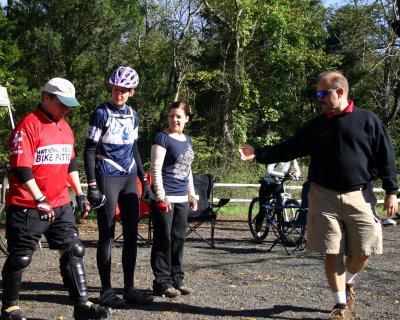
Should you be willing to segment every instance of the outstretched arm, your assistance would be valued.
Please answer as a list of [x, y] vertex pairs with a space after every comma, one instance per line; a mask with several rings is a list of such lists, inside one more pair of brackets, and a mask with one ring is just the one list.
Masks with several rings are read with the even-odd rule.
[[241, 160], [245, 161], [249, 160], [253, 160], [255, 157], [255, 152], [253, 147], [248, 144], [244, 143], [243, 142], [242, 148], [239, 149], [239, 152]]

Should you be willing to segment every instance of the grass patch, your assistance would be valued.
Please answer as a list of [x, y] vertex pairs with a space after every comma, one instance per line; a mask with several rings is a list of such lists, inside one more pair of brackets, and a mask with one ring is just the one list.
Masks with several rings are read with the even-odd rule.
[[228, 203], [218, 211], [218, 217], [219, 219], [230, 218], [234, 218], [243, 220], [247, 220], [249, 204], [239, 203]]
[[[218, 219], [231, 218], [233, 218], [243, 220], [247, 220], [248, 215], [249, 203], [228, 203], [218, 211]], [[376, 208], [377, 213], [381, 219], [385, 219], [387, 216], [386, 217], [386, 212], [383, 208], [383, 204], [378, 204]], [[395, 217], [397, 218], [392, 218], [398, 223], [400, 223], [400, 218]], [[297, 196], [296, 199], [298, 199]]]

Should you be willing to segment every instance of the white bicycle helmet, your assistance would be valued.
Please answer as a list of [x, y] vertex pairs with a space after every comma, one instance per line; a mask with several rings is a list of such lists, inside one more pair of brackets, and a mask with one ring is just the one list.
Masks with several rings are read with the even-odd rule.
[[112, 72], [111, 76], [109, 78], [108, 82], [112, 85], [114, 85], [126, 88], [133, 89], [137, 88], [139, 83], [139, 77], [137, 73], [134, 69], [130, 67], [120, 66]]

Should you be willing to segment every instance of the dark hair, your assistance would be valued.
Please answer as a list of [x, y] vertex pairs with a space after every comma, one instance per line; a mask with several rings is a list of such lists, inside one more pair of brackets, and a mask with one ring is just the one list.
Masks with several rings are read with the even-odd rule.
[[44, 91], [42, 91], [41, 94], [41, 102], [44, 102], [44, 95], [47, 94], [50, 98], [52, 100], [56, 98], [57, 97], [56, 94], [51, 93]]
[[189, 116], [190, 114], [190, 110], [189, 106], [183, 101], [179, 100], [174, 102], [173, 102], [169, 108], [168, 111], [169, 112], [173, 109], [177, 109], [179, 108], [183, 110], [186, 116]]

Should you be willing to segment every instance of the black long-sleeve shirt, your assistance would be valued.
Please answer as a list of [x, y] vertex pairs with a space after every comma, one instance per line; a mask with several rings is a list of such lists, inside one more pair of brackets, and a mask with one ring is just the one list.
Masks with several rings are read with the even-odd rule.
[[396, 194], [398, 187], [394, 152], [388, 132], [382, 123], [372, 111], [354, 107], [353, 112], [340, 114], [330, 118], [323, 114], [313, 119], [296, 133], [293, 137], [277, 145], [260, 148], [256, 148], [255, 152], [257, 161], [261, 163], [273, 163], [287, 161], [308, 155], [311, 159], [308, 176], [309, 180], [329, 189], [340, 191], [348, 190], [355, 186], [369, 183], [373, 178], [373, 169], [377, 170], [379, 176], [382, 180], [382, 188], [389, 194]]

